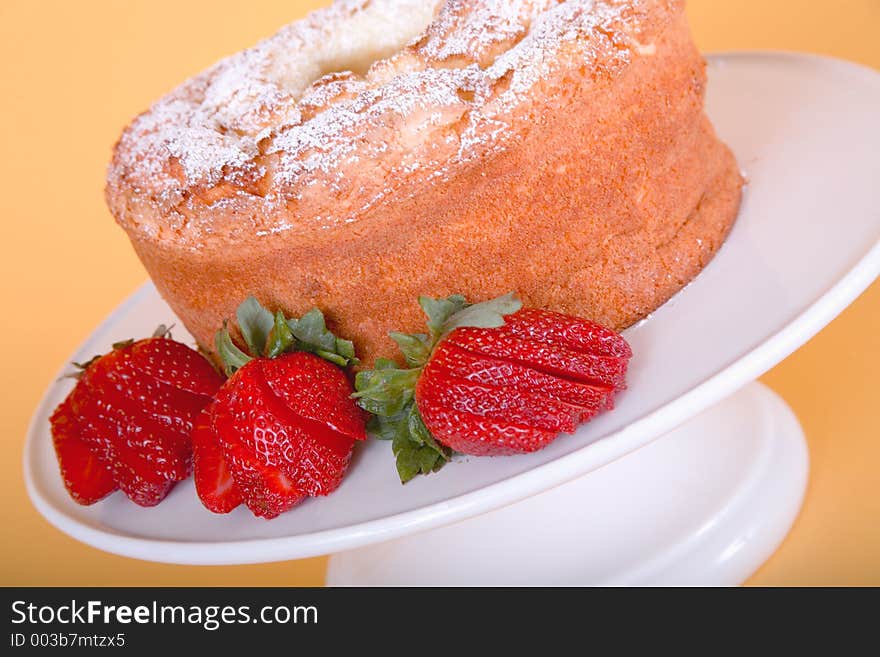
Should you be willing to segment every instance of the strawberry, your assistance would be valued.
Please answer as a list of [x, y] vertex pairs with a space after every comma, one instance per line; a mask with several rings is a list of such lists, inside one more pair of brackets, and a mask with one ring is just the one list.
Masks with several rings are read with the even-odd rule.
[[53, 441], [63, 481], [68, 492], [75, 501], [83, 505], [90, 505], [104, 498], [118, 488], [106, 461], [93, 451], [81, 436], [77, 420], [72, 411], [69, 401], [65, 400], [55, 410], [50, 420], [52, 428]]
[[73, 499], [82, 504], [92, 504], [119, 487], [134, 502], [142, 506], [154, 506], [164, 499], [175, 483], [189, 476], [192, 468], [191, 434], [195, 420], [224, 380], [207, 360], [193, 349], [167, 337], [164, 326], [153, 337], [135, 342], [131, 340], [115, 344], [109, 353], [94, 358], [81, 368], [76, 385], [51, 418], [52, 435], [64, 482]]
[[562, 433], [572, 433], [579, 424], [612, 407], [615, 393], [623, 389], [631, 350], [625, 340], [614, 331], [580, 318], [538, 309], [522, 309], [519, 301], [511, 294], [470, 306], [460, 294], [443, 299], [421, 297], [419, 301], [428, 318], [428, 334], [389, 334], [399, 344], [408, 368], [400, 368], [392, 361], [379, 359], [374, 370], [361, 371], [356, 378], [356, 396], [361, 407], [375, 415], [367, 427], [372, 436], [391, 440], [401, 482], [437, 470], [449, 461], [452, 451], [473, 455], [498, 455], [533, 452], [546, 446]]
[[217, 348], [230, 376], [198, 427], [195, 438], [196, 489], [206, 508], [219, 513], [228, 512], [242, 501], [255, 515], [272, 519], [310, 496], [325, 496], [339, 486], [349, 464], [355, 442], [366, 438], [364, 414], [350, 397], [354, 390], [342, 368], [355, 363], [353, 343], [336, 338], [326, 327], [322, 313], [316, 308], [299, 319], [287, 318], [282, 312], [270, 313], [251, 296], [237, 309], [238, 328], [247, 346], [246, 352], [235, 344], [226, 328], [217, 333]]
[[211, 421], [212, 405], [207, 405], [200, 414], [194, 426], [192, 437], [195, 485], [201, 500], [208, 509], [217, 514], [227, 513], [241, 504], [241, 493], [233, 478], [230, 470], [227, 466], [218, 439], [212, 428]]

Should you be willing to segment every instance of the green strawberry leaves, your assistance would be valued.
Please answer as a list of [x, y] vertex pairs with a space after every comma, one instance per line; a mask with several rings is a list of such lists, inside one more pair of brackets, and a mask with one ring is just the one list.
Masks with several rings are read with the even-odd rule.
[[419, 474], [429, 474], [437, 471], [451, 459], [451, 450], [435, 441], [419, 415], [416, 405], [413, 401], [398, 419], [396, 424], [400, 428], [392, 440], [392, 451], [395, 455], [398, 474], [402, 483], [407, 482]]
[[268, 336], [274, 325], [274, 318], [271, 312], [264, 308], [255, 297], [249, 296], [239, 306], [236, 311], [236, 317], [239, 329], [251, 354], [260, 355], [264, 353]]
[[451, 457], [451, 450], [435, 441], [420, 417], [414, 400], [410, 394], [405, 404], [394, 413], [386, 415], [374, 415], [367, 426], [368, 434], [377, 439], [391, 441], [393, 453], [396, 459], [398, 474], [401, 482], [405, 483], [419, 474], [427, 474], [439, 470]]
[[295, 343], [296, 339], [283, 313], [278, 310], [274, 317], [272, 329], [269, 332], [263, 352], [267, 358], [274, 358], [288, 351]]
[[224, 370], [227, 376], [232, 376], [234, 372], [242, 367], [253, 358], [240, 349], [233, 341], [228, 331], [226, 322], [224, 322], [224, 327], [215, 334], [215, 345], [218, 353], [224, 365]]
[[355, 397], [362, 408], [374, 415], [385, 417], [394, 416], [401, 412], [414, 397], [415, 387], [421, 368], [399, 369], [394, 362], [384, 359], [379, 359], [376, 364], [376, 369], [360, 371], [355, 378]]
[[419, 474], [427, 474], [437, 471], [451, 459], [451, 450], [435, 440], [421, 418], [415, 400], [415, 387], [423, 368], [430, 358], [436, 345], [449, 333], [457, 328], [468, 326], [487, 328], [502, 326], [506, 315], [516, 312], [522, 305], [513, 292], [495, 299], [470, 305], [462, 295], [453, 295], [444, 299], [420, 296], [419, 303], [427, 317], [428, 334], [408, 334], [393, 332], [388, 334], [398, 345], [408, 368], [400, 368], [393, 360], [378, 358], [373, 369], [360, 371], [356, 376], [354, 397], [362, 408], [374, 416], [367, 426], [368, 434], [377, 439], [391, 441], [401, 482], [405, 483]]
[[397, 343], [406, 362], [411, 367], [418, 367], [427, 362], [431, 352], [432, 344], [431, 338], [425, 334], [406, 334], [395, 332], [389, 332], [389, 337]]
[[318, 308], [314, 308], [299, 319], [289, 318], [287, 323], [296, 341], [296, 349], [300, 351], [307, 351], [315, 354], [342, 367], [357, 364], [353, 342], [337, 337], [327, 329], [322, 312]]
[[475, 304], [468, 304], [462, 295], [453, 295], [444, 299], [436, 299], [424, 296], [419, 298], [419, 303], [426, 315], [429, 334], [408, 334], [390, 331], [389, 337], [397, 343], [408, 367], [420, 367], [427, 363], [434, 348], [447, 334], [459, 327], [471, 327], [490, 328], [502, 326], [504, 322], [504, 316], [518, 311], [522, 305], [513, 292], [488, 301]]
[[430, 297], [424, 296], [419, 297], [418, 302], [428, 319], [427, 322], [428, 327], [434, 336], [439, 336], [442, 332], [443, 326], [449, 319], [468, 305], [465, 297], [461, 295], [453, 295], [443, 299], [435, 299]]
[[493, 328], [505, 325], [504, 316], [518, 311], [523, 305], [513, 292], [508, 294], [488, 301], [472, 305], [465, 306], [447, 318], [441, 326], [441, 338], [457, 328], [462, 327]]
[[[373, 438], [390, 441], [401, 483], [405, 483], [418, 475], [436, 472], [451, 459], [452, 450], [436, 441], [420, 416], [415, 399], [415, 387], [423, 368], [442, 339], [457, 328], [468, 326], [486, 328], [503, 326], [505, 316], [519, 310], [522, 304], [513, 292], [494, 299], [470, 305], [463, 295], [454, 295], [444, 298], [419, 297], [419, 303], [427, 317], [427, 333], [409, 334], [394, 332], [389, 334], [399, 347], [407, 367], [401, 368], [394, 360], [378, 359], [373, 369], [360, 371], [355, 378], [355, 397], [359, 406], [374, 416], [366, 427]], [[322, 312], [315, 308], [299, 318], [286, 317], [281, 311], [273, 313], [262, 306], [256, 298], [248, 297], [236, 311], [237, 327], [248, 349], [242, 349], [234, 342], [226, 325], [215, 336], [216, 348], [230, 376], [252, 359], [258, 357], [273, 358], [292, 351], [307, 351], [342, 367], [357, 364], [353, 342], [336, 337], [328, 328]]]
[[[449, 333], [459, 327], [495, 328], [504, 325], [504, 316], [518, 311], [522, 305], [514, 292], [478, 304], [468, 304], [462, 295], [453, 295], [444, 299], [435, 299], [423, 296], [419, 298], [419, 303], [428, 318], [427, 325], [430, 331], [430, 337], [417, 335], [405, 337], [414, 338], [424, 338], [429, 345], [428, 355], [439, 341]], [[401, 344], [397, 336], [406, 334], [391, 334], [392, 339]], [[427, 357], [421, 363], [427, 362]]]
[[357, 364], [353, 342], [336, 337], [327, 327], [323, 313], [315, 307], [300, 318], [286, 317], [280, 310], [274, 314], [262, 306], [255, 297], [250, 296], [237, 308], [236, 315], [239, 331], [247, 346], [247, 353], [234, 343], [225, 323], [223, 328], [215, 335], [215, 343], [218, 353], [223, 361], [227, 375], [231, 375], [254, 357], [274, 358], [291, 351], [304, 351], [312, 353], [341, 367]]

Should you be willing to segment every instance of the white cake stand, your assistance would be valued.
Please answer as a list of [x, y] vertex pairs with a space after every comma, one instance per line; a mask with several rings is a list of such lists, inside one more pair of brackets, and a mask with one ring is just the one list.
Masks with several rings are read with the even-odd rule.
[[761, 383], [754, 383], [660, 439], [589, 474], [505, 508], [441, 528], [333, 555], [327, 573], [328, 585], [532, 585], [729, 585], [741, 583], [774, 552], [789, 530], [800, 508], [807, 482], [808, 458], [803, 434], [795, 416], [781, 398]]
[[[745, 580], [783, 540], [800, 506], [807, 476], [807, 455], [801, 429], [785, 403], [754, 380], [813, 336], [870, 285], [880, 271], [880, 74], [848, 63], [802, 55], [746, 53], [710, 57], [707, 109], [721, 137], [733, 148], [750, 181], [736, 226], [716, 258], [686, 289], [626, 335], [634, 350], [627, 391], [619, 396], [617, 408], [535, 454], [492, 459], [466, 458], [403, 487], [396, 480], [389, 445], [374, 440], [361, 445], [343, 485], [328, 498], [308, 501], [269, 523], [252, 517], [244, 508], [216, 517], [200, 506], [189, 481], [177, 486], [165, 502], [152, 509], [137, 508], [118, 493], [91, 507], [76, 506], [64, 492], [48, 432], [48, 418], [71, 384], [53, 383], [35, 413], [24, 453], [25, 480], [34, 505], [55, 527], [99, 549], [140, 559], [182, 564], [241, 564], [332, 554], [327, 580], [333, 584], [731, 584]], [[104, 322], [72, 358], [78, 361], [105, 350], [116, 340], [149, 334], [158, 322], [175, 319], [151, 285], [146, 285]]]

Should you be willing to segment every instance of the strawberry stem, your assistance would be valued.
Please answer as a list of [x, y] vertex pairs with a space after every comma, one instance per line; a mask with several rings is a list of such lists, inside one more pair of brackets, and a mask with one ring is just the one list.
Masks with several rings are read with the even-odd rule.
[[215, 337], [217, 351], [223, 361], [227, 374], [231, 374], [253, 358], [274, 358], [293, 351], [305, 351], [316, 355], [343, 368], [358, 363], [353, 342], [337, 337], [326, 326], [324, 315], [318, 308], [314, 308], [300, 318], [287, 317], [279, 310], [273, 314], [261, 305], [255, 297], [250, 296], [237, 308], [236, 315], [239, 331], [247, 346], [246, 353], [233, 342], [224, 321], [224, 327]]
[[439, 299], [423, 296], [419, 298], [419, 303], [427, 316], [428, 333], [419, 334], [389, 333], [390, 337], [397, 343], [408, 367], [400, 368], [394, 360], [377, 358], [374, 369], [360, 371], [355, 378], [355, 397], [359, 406], [374, 416], [368, 424], [367, 431], [373, 438], [391, 440], [400, 481], [405, 483], [417, 475], [437, 472], [451, 457], [451, 450], [436, 441], [422, 420], [415, 399], [415, 387], [424, 367], [430, 359], [436, 346], [450, 333], [460, 327], [470, 326], [485, 328], [498, 327], [504, 325], [504, 316], [518, 311], [522, 304], [513, 292], [494, 299], [470, 305], [462, 294]]
[[152, 335], [153, 338], [165, 338], [172, 339], [171, 331], [174, 327], [174, 323], [168, 326], [164, 324], [160, 324], [157, 328]]
[[295, 342], [295, 338], [289, 326], [283, 313], [279, 312], [275, 313], [274, 325], [270, 332], [266, 343], [265, 354], [265, 358], [275, 358], [288, 350]]
[[229, 333], [225, 320], [223, 328], [215, 334], [215, 343], [218, 354], [223, 362], [226, 375], [229, 376], [253, 359], [235, 345]]

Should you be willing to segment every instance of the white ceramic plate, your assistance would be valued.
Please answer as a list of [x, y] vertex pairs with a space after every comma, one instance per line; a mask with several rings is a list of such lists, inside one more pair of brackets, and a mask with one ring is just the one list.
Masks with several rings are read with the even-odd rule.
[[[255, 518], [242, 507], [225, 516], [212, 515], [199, 504], [191, 480], [178, 485], [159, 507], [139, 508], [118, 493], [90, 508], [74, 504], [63, 488], [49, 434], [48, 416], [69, 390], [70, 382], [53, 383], [35, 412], [23, 457], [27, 488], [35, 506], [54, 525], [75, 538], [110, 552], [153, 561], [195, 564], [250, 563], [314, 556], [382, 541], [480, 514], [548, 489], [601, 466], [651, 441], [763, 373], [815, 334], [875, 279], [880, 267], [880, 75], [868, 69], [833, 60], [801, 55], [745, 53], [709, 57], [708, 111], [720, 135], [732, 147], [749, 180], [738, 222], [717, 257], [696, 280], [643, 323], [625, 333], [635, 352], [628, 379], [630, 388], [619, 397], [617, 408], [536, 454], [490, 459], [464, 458], [434, 475], [399, 485], [388, 443], [372, 441], [358, 447], [350, 471], [339, 490], [327, 498], [310, 500], [271, 522]], [[97, 329], [71, 360], [82, 360], [107, 349], [114, 340], [150, 334], [157, 324], [176, 320], [151, 285], [145, 285]]]

